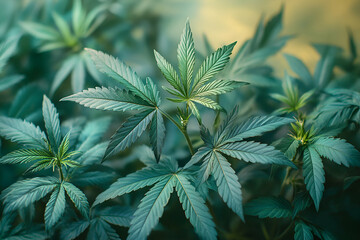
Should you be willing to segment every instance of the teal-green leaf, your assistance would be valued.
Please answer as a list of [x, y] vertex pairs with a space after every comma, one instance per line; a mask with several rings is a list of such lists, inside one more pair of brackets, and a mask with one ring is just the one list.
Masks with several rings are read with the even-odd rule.
[[304, 210], [310, 206], [311, 204], [311, 199], [308, 193], [304, 191], [296, 194], [293, 203], [294, 207], [293, 214], [293, 219], [296, 217], [299, 212]]
[[203, 239], [217, 239], [217, 234], [215, 229], [215, 225], [213, 221], [205, 202], [200, 195], [191, 184], [186, 177], [180, 174], [176, 174], [176, 183], [175, 187], [180, 201], [185, 212], [186, 217], [194, 227], [197, 234]]
[[244, 208], [245, 214], [253, 216], [257, 216], [260, 218], [288, 218], [292, 216], [292, 207], [290, 203], [285, 199], [281, 197], [264, 197], [256, 199], [255, 199], [247, 203]]
[[220, 79], [217, 79], [201, 87], [196, 91], [195, 95], [198, 96], [212, 96], [221, 94], [229, 92], [237, 88], [247, 84], [247, 83], [236, 81]]
[[85, 106], [86, 107], [103, 110], [120, 111], [137, 110], [141, 111], [146, 110], [153, 107], [149, 103], [145, 101], [141, 98], [125, 90], [120, 89], [115, 87], [116, 88], [95, 87], [97, 88], [90, 88], [81, 92], [77, 93], [61, 99], [61, 101], [73, 101]]
[[71, 72], [74, 68], [75, 67], [78, 60], [78, 57], [75, 55], [67, 58], [62, 64], [60, 68], [57, 72], [51, 86], [50, 93], [51, 97], [53, 95], [65, 79], [69, 76]]
[[130, 174], [125, 177], [119, 179], [114, 183], [105, 191], [98, 195], [94, 203], [94, 206], [101, 203], [105, 201], [139, 189], [148, 186], [152, 185], [159, 181], [163, 180], [170, 172], [158, 169], [155, 172], [153, 168], [145, 168], [138, 171]]
[[236, 127], [231, 127], [232, 129], [223, 141], [224, 143], [231, 142], [239, 141], [245, 138], [253, 137], [258, 136], [266, 132], [272, 131], [281, 126], [294, 122], [294, 119], [286, 118], [271, 116], [259, 116], [250, 118]]
[[71, 200], [74, 204], [76, 208], [80, 211], [83, 216], [87, 218], [89, 217], [89, 204], [85, 194], [79, 189], [71, 183], [67, 182], [63, 182], [63, 186]]
[[10, 118], [8, 117], [0, 116], [0, 135], [7, 139], [32, 148], [41, 148], [46, 149], [48, 148], [46, 142], [45, 143], [46, 138], [45, 133], [41, 131], [39, 127], [37, 127], [31, 123], [20, 119]]
[[306, 188], [309, 192], [314, 202], [316, 208], [318, 211], [323, 192], [324, 190], [325, 174], [322, 161], [320, 156], [313, 147], [308, 147], [304, 149], [303, 164], [303, 175], [305, 180]]
[[205, 59], [200, 68], [194, 79], [193, 88], [193, 90], [196, 90], [209, 80], [215, 75], [224, 69], [227, 63], [229, 62], [230, 56], [234, 47], [236, 43], [235, 41], [234, 43], [224, 46], [223, 47], [218, 49], [213, 53]]
[[160, 158], [165, 138], [165, 127], [162, 115], [159, 110], [156, 110], [156, 112], [153, 116], [150, 126], [150, 140], [155, 156], [157, 160], [160, 160]]
[[86, 49], [90, 54], [95, 64], [99, 71], [105, 73], [110, 77], [116, 80], [127, 88], [136, 95], [151, 104], [156, 105], [151, 99], [150, 97], [145, 95], [146, 91], [146, 87], [138, 75], [129, 67], [119, 60], [109, 55], [102, 52], [90, 49]]
[[154, 110], [149, 110], [137, 114], [131, 117], [117, 130], [115, 134], [111, 137], [110, 142], [105, 154], [105, 158], [106, 158], [114, 153], [122, 151], [128, 147], [138, 139], [145, 130], [149, 124], [155, 112]]
[[92, 240], [104, 239], [109, 240], [120, 240], [120, 238], [116, 231], [104, 220], [100, 218], [97, 218], [91, 221], [91, 223], [90, 228], [87, 235], [87, 239]]
[[135, 213], [134, 212], [134, 217], [131, 223], [129, 230], [128, 240], [146, 240], [151, 231], [157, 224], [159, 220], [163, 213], [165, 205], [168, 203], [171, 194], [174, 188], [175, 182], [174, 176], [169, 176], [164, 179], [160, 181], [152, 188], [147, 192], [145, 197], [141, 201]]
[[190, 26], [189, 20], [187, 20], [186, 25], [183, 31], [177, 51], [177, 55], [179, 66], [180, 75], [185, 93], [188, 93], [190, 89], [193, 75], [193, 71], [195, 62], [195, 51], [193, 38]]
[[47, 40], [54, 41], [60, 39], [60, 35], [57, 31], [57, 30], [51, 27], [49, 27], [45, 25], [27, 21], [28, 22], [20, 22], [21, 27], [27, 32], [32, 35], [42, 40]]
[[251, 141], [247, 142], [248, 141], [242, 141], [240, 142], [228, 143], [218, 148], [217, 150], [227, 155], [247, 162], [267, 164], [277, 164], [284, 165], [296, 168], [296, 166], [290, 161], [288, 159], [283, 153], [276, 149], [272, 146]]
[[58, 150], [61, 140], [60, 124], [59, 115], [56, 108], [55, 107], [51, 101], [44, 94], [43, 99], [43, 101], [42, 108], [44, 120], [48, 138], [53, 150], [56, 152]]
[[13, 211], [28, 206], [32, 203], [42, 198], [52, 191], [58, 184], [58, 179], [51, 177], [35, 177], [35, 178], [18, 181], [10, 186], [2, 192], [2, 197], [5, 206], [4, 211], [7, 212]]
[[5, 90], [15, 85], [24, 79], [24, 76], [20, 75], [13, 75], [5, 77], [0, 80], [0, 92]]
[[163, 57], [155, 50], [154, 49], [155, 60], [156, 58], [157, 65], [161, 71], [167, 81], [177, 90], [182, 94], [184, 94], [184, 89], [183, 91], [182, 86], [179, 77], [177, 73], [171, 64], [167, 62], [167, 60]]
[[65, 210], [65, 193], [64, 188], [62, 184], [59, 184], [52, 193], [48, 202], [46, 205], [45, 212], [45, 225], [47, 229], [51, 229], [59, 220], [63, 214]]
[[78, 92], [82, 91], [84, 89], [85, 79], [85, 67], [84, 62], [81, 57], [78, 57], [78, 58], [75, 65], [74, 66], [71, 76], [71, 84], [73, 92], [77, 93]]
[[231, 167], [230, 164], [221, 154], [214, 152], [212, 156], [213, 156], [213, 165], [212, 174], [215, 178], [218, 189], [219, 194], [224, 201], [228, 206], [230, 208], [244, 221], [243, 209], [242, 204], [242, 199], [241, 186], [238, 180], [238, 178], [235, 172]]
[[188, 168], [202, 160], [202, 159], [212, 151], [210, 148], [206, 147], [200, 147], [197, 152], [192, 156], [190, 160], [184, 167], [184, 169]]
[[60, 239], [65, 240], [72, 240], [79, 236], [82, 233], [89, 227], [90, 223], [89, 221], [85, 221], [81, 220], [81, 221], [76, 222], [65, 225], [66, 226], [62, 229], [61, 230], [60, 235]]
[[29, 149], [20, 149], [9, 153], [4, 156], [0, 158], [0, 163], [3, 164], [22, 164], [37, 160], [50, 160], [53, 158], [53, 154], [45, 150]]
[[321, 156], [325, 157], [334, 162], [338, 164], [342, 164], [347, 167], [352, 166], [360, 166], [360, 152], [356, 150], [354, 146], [347, 142], [343, 139], [335, 138], [324, 138], [322, 137], [315, 141], [312, 146]]
[[311, 232], [311, 228], [302, 221], [296, 221], [295, 226], [295, 232], [294, 239], [297, 240], [313, 240], [313, 236]]
[[308, 69], [302, 61], [296, 57], [289, 54], [286, 54], [284, 55], [291, 68], [300, 78], [302, 80], [309, 86], [313, 86], [314, 85], [314, 81]]

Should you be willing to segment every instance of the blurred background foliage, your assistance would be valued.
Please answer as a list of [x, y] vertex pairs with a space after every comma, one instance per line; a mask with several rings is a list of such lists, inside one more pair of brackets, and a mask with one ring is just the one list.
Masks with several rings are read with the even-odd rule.
[[[0, 0], [0, 41], [9, 43], [10, 58], [1, 71], [0, 81], [6, 77], [12, 76], [12, 86], [0, 85], [0, 115], [26, 119], [42, 127], [41, 106], [43, 93], [50, 97], [60, 113], [60, 119], [64, 121], [79, 117], [94, 119], [106, 115], [112, 117], [112, 122], [103, 140], [107, 140], [116, 129], [129, 115], [90, 110], [77, 104], [57, 101], [75, 92], [90, 87], [111, 85], [106, 76], [88, 66], [87, 57], [83, 51], [85, 47], [103, 51], [121, 59], [135, 70], [142, 77], [149, 76], [159, 85], [165, 84], [165, 80], [156, 66], [153, 49], [157, 50], [171, 63], [176, 62], [176, 47], [186, 19], [190, 18], [196, 49], [201, 50], [195, 54], [200, 58], [223, 45], [237, 41], [230, 66], [222, 74], [227, 77], [249, 82], [249, 86], [222, 97], [219, 102], [228, 110], [239, 104], [243, 120], [252, 115], [269, 114], [284, 106], [272, 94], [286, 94], [286, 85], [283, 80], [285, 71], [296, 78], [297, 76], [282, 53], [291, 54], [302, 60], [316, 79], [316, 64], [325, 58], [333, 61], [326, 84], [310, 87], [299, 80], [300, 96], [316, 87], [320, 93], [327, 85], [360, 91], [359, 59], [351, 46], [360, 46], [360, 0], [279, 1], [249, 0], [198, 0], [82, 0], [83, 8], [87, 14], [96, 8], [100, 8], [95, 20], [96, 28], [76, 39], [74, 44], [44, 49], [47, 39], [33, 33], [35, 27], [26, 24], [35, 23], [60, 30], [53, 16], [54, 11], [71, 27], [73, 16], [73, 0]], [[360, 218], [360, 184], [350, 176], [360, 176], [359, 169], [347, 169], [327, 161], [325, 165], [326, 173], [326, 189], [319, 213], [309, 212], [309, 217], [317, 224], [329, 230], [339, 239], [358, 239]], [[220, 239], [262, 239], [265, 230], [271, 236], [278, 235], [279, 227], [287, 224], [281, 219], [260, 219], [247, 216], [245, 224], [224, 205], [219, 197], [214, 193], [210, 200], [219, 207], [212, 209]], [[265, 166], [237, 162], [233, 165], [243, 186], [244, 203], [256, 197], [278, 194], [283, 171]], [[191, 226], [186, 220], [178, 201], [172, 198], [156, 230], [150, 235], [150, 239], [196, 239]], [[148, 143], [148, 136], [144, 135], [136, 146], [117, 155], [104, 164], [113, 168], [117, 176], [124, 176], [144, 166], [137, 160], [146, 157], [147, 148], [141, 145]], [[181, 135], [171, 124], [166, 124], [167, 136], [163, 152], [184, 164], [188, 159], [188, 151]], [[0, 165], [0, 190], [4, 189], [23, 176], [21, 167]], [[278, 16], [277, 23], [280, 27], [274, 36], [258, 36], [256, 29], [260, 31], [262, 23], [266, 24], [272, 16]], [[340, 135], [359, 149], [360, 145], [359, 125], [346, 128]], [[200, 107], [205, 126], [217, 125], [215, 112]], [[191, 118], [189, 128], [195, 148], [201, 144], [195, 118]], [[90, 204], [106, 186], [94, 187], [84, 186]], [[117, 200], [117, 203], [132, 203], [135, 207], [145, 191]], [[281, 129], [276, 135], [264, 134], [262, 141], [271, 144], [287, 133], [287, 129]], [[14, 149], [16, 145], [4, 139], [1, 143], [1, 156]], [[318, 106], [315, 99], [301, 106], [309, 113]], [[252, 48], [242, 56], [241, 46], [252, 38]], [[74, 56], [81, 59], [66, 68], [66, 63]], [[256, 58], [252, 54], [268, 48], [270, 53], [262, 53]], [[121, 236], [126, 236], [126, 228], [116, 228]], [[166, 109], [175, 112], [175, 106], [164, 104]], [[83, 79], [83, 84], [73, 85], [79, 78]], [[284, 239], [292, 239], [293, 233], [289, 232]], [[57, 78], [59, 83], [55, 90], [53, 85]], [[283, 15], [276, 15], [283, 6]], [[33, 221], [41, 222], [41, 216]], [[43, 210], [39, 210], [39, 217]]]

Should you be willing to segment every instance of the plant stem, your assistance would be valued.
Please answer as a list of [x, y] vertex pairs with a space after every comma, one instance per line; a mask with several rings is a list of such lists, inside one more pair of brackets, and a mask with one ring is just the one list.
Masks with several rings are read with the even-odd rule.
[[64, 175], [63, 174], [61, 165], [59, 164], [58, 166], [59, 174], [61, 182], [64, 180]]
[[159, 110], [161, 113], [163, 115], [172, 122], [174, 123], [177, 128], [181, 131], [185, 138], [187, 142], [191, 155], [194, 155], [194, 150], [191, 141], [187, 132], [180, 124], [167, 113], [164, 111], [160, 109]]
[[261, 229], [265, 239], [268, 240], [270, 240], [271, 239], [264, 223], [261, 223]]

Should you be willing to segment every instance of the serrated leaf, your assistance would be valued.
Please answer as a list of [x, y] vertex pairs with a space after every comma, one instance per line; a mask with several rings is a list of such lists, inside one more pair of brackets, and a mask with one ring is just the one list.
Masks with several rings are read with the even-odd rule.
[[211, 98], [201, 97], [195, 97], [191, 99], [191, 100], [204, 106], [215, 110], [221, 110], [223, 109], [218, 103], [213, 100], [209, 99]]
[[267, 164], [277, 164], [284, 165], [296, 168], [296, 166], [290, 161], [288, 159], [284, 154], [277, 150], [272, 146], [251, 141], [250, 142], [244, 141], [239, 142], [230, 143], [223, 145], [219, 148], [217, 150], [227, 155], [247, 162]]
[[35, 178], [18, 181], [10, 186], [2, 192], [2, 197], [5, 206], [4, 211], [7, 212], [13, 211], [28, 206], [32, 203], [42, 198], [52, 191], [58, 183], [58, 179], [51, 177], [35, 177]]
[[95, 87], [97, 88], [91, 88], [64, 98], [60, 101], [73, 101], [90, 108], [105, 110], [117, 111], [138, 110], [142, 111], [153, 107], [149, 103], [125, 90], [120, 89], [115, 87], [116, 88]]
[[42, 108], [44, 120], [48, 138], [53, 150], [56, 152], [58, 149], [61, 141], [60, 124], [59, 115], [56, 108], [55, 107], [48, 98], [47, 98], [45, 94], [43, 97], [43, 101]]
[[305, 180], [306, 188], [309, 192], [314, 202], [316, 209], [318, 210], [323, 193], [324, 189], [325, 175], [321, 158], [314, 148], [310, 147], [306, 147], [304, 151], [303, 164], [303, 175]]
[[180, 75], [182, 82], [183, 87], [186, 94], [189, 92], [191, 85], [193, 75], [193, 71], [195, 62], [195, 51], [192, 33], [191, 30], [189, 20], [187, 20], [186, 25], [183, 31], [177, 51], [177, 55], [179, 66]]
[[360, 166], [360, 155], [359, 151], [357, 151], [355, 147], [348, 143], [344, 139], [334, 138], [320, 138], [314, 142], [312, 146], [318, 153], [320, 155], [327, 158], [332, 161], [338, 164], [342, 164], [347, 167], [352, 166]]
[[179, 78], [177, 73], [171, 64], [167, 62], [165, 58], [160, 55], [156, 50], [154, 50], [155, 60], [156, 58], [157, 65], [161, 71], [167, 81], [177, 90], [182, 94], [184, 94], [184, 89], [183, 91], [182, 86]]
[[36, 148], [40, 148], [47, 149], [47, 145], [45, 142], [46, 137], [44, 133], [40, 129], [40, 128], [26, 121], [19, 119], [12, 118], [1, 116], [0, 119], [0, 135], [7, 139], [29, 147]]
[[201, 117], [197, 107], [196, 106], [191, 100], [190, 102], [189, 100], [188, 105], [190, 108], [192, 112], [196, 118], [199, 124], [201, 124]]
[[217, 239], [217, 234], [215, 229], [215, 225], [210, 214], [205, 202], [200, 195], [185, 177], [177, 173], [176, 178], [177, 181], [175, 185], [178, 196], [183, 208], [185, 212], [186, 217], [191, 223], [194, 227], [197, 234], [203, 239]]
[[238, 178], [235, 172], [231, 167], [230, 164], [221, 154], [214, 152], [212, 156], [213, 156], [213, 165], [212, 174], [216, 180], [216, 184], [218, 188], [218, 192], [221, 197], [228, 206], [230, 208], [243, 220], [244, 220], [242, 204], [242, 199], [241, 186], [238, 180]]
[[230, 133], [224, 138], [223, 143], [233, 142], [242, 140], [242, 139], [251, 137], [258, 136], [266, 132], [272, 131], [281, 126], [295, 121], [293, 120], [295, 119], [277, 117], [273, 116], [259, 116], [250, 118], [236, 127], [228, 126], [233, 130], [228, 132]]
[[295, 232], [294, 239], [297, 240], [313, 240], [313, 236], [311, 232], [311, 228], [303, 222], [301, 221], [297, 221], [295, 224]]
[[159, 181], [163, 180], [169, 173], [168, 171], [160, 170], [155, 171], [151, 168], [146, 168], [130, 174], [123, 178], [120, 178], [114, 183], [105, 191], [98, 195], [94, 203], [94, 206], [105, 201], [122, 195], [136, 190], [144, 187], [152, 185]]
[[293, 219], [296, 217], [299, 212], [304, 210], [310, 206], [311, 204], [311, 199], [307, 192], [299, 192], [301, 193], [297, 193], [294, 199], [293, 203], [294, 207], [293, 214]]
[[117, 233], [107, 222], [100, 218], [96, 218], [98, 219], [93, 220], [90, 226], [89, 233], [88, 231], [87, 239], [92, 240], [104, 239], [113, 240], [120, 240], [120, 238]]
[[82, 191], [72, 184], [68, 182], [63, 182], [63, 186], [71, 200], [74, 204], [76, 208], [80, 211], [83, 216], [87, 218], [89, 217], [89, 204], [85, 194]]
[[60, 239], [65, 240], [72, 240], [79, 236], [82, 233], [89, 227], [90, 223], [89, 221], [80, 221], [72, 223], [65, 225], [65, 226], [61, 231], [60, 235]]
[[149, 110], [137, 114], [131, 117], [117, 130], [115, 134], [111, 137], [109, 145], [105, 153], [105, 158], [106, 158], [114, 153], [122, 151], [128, 147], [137, 140], [145, 130], [149, 124], [155, 112], [154, 110]]
[[188, 168], [202, 160], [202, 159], [212, 151], [210, 148], [206, 147], [200, 147], [197, 152], [192, 156], [190, 160], [184, 167], [184, 169]]
[[107, 222], [118, 226], [129, 227], [131, 221], [133, 217], [134, 211], [133, 209], [127, 207], [113, 206], [102, 210], [99, 214], [101, 218], [105, 220]]
[[155, 156], [157, 160], [160, 160], [160, 158], [165, 138], [165, 127], [162, 115], [158, 109], [151, 120], [150, 129], [150, 140]]
[[65, 210], [65, 193], [64, 188], [62, 184], [59, 184], [57, 188], [52, 193], [48, 202], [46, 205], [45, 212], [45, 225], [47, 229], [51, 229], [59, 220], [63, 214]]
[[110, 77], [116, 80], [127, 88], [136, 95], [151, 104], [156, 106], [156, 103], [152, 101], [150, 96], [147, 96], [143, 93], [146, 93], [146, 87], [138, 75], [129, 67], [124, 64], [124, 63], [113, 57], [104, 53], [90, 49], [86, 49], [90, 54], [98, 70], [106, 74]]
[[37, 160], [51, 160], [53, 157], [52, 153], [49, 152], [45, 150], [29, 149], [21, 149], [13, 151], [7, 154], [1, 158], [0, 159], [0, 163], [3, 164], [22, 164]]
[[291, 205], [288, 201], [283, 198], [279, 197], [263, 197], [251, 201], [246, 204], [244, 208], [245, 214], [253, 216], [257, 216], [260, 218], [288, 218], [292, 216], [292, 209]]
[[218, 49], [213, 53], [205, 59], [200, 68], [194, 79], [193, 86], [193, 90], [196, 90], [218, 73], [223, 70], [227, 63], [229, 62], [230, 56], [234, 47], [236, 43], [235, 41], [234, 43], [230, 44]]
[[128, 240], [137, 240], [146, 239], [150, 233], [152, 229], [156, 226], [159, 220], [163, 213], [165, 205], [167, 204], [169, 200], [175, 184], [174, 180], [174, 176], [169, 176], [158, 182], [153, 188], [152, 188], [147, 192], [145, 197], [141, 201], [135, 213], [134, 212], [134, 217], [131, 223], [129, 230]]
[[229, 92], [237, 88], [247, 84], [247, 83], [229, 80], [219, 79], [217, 79], [205, 85], [204, 85], [197, 90], [195, 94], [197, 96], [212, 96], [221, 94]]

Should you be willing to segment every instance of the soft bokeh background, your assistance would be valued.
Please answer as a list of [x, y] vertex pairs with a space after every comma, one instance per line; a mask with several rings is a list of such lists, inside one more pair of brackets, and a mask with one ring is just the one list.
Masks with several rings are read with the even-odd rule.
[[[284, 5], [285, 9], [283, 19], [284, 28], [282, 32], [283, 35], [294, 34], [295, 38], [290, 40], [282, 52], [294, 54], [304, 61], [313, 70], [318, 59], [318, 55], [314, 49], [310, 46], [311, 42], [333, 44], [341, 47], [347, 49], [347, 29], [352, 29], [356, 43], [359, 43], [360, 35], [360, 0], [294, 0], [290, 1], [278, 0], [209, 0], [189, 1], [184, 5], [184, 1], [174, 0], [162, 1], [159, 6], [161, 10], [166, 9], [167, 13], [162, 12], [165, 29], [168, 35], [173, 37], [173, 41], [176, 42], [180, 34], [185, 19], [189, 16], [194, 32], [195, 44], [202, 41], [202, 34], [206, 34], [214, 46], [219, 46], [234, 41], [238, 41], [238, 46], [253, 35], [257, 24], [262, 14], [266, 19], [274, 14]], [[268, 61], [277, 63], [275, 67], [279, 72], [286, 65], [286, 61], [281, 56], [277, 56], [275, 61]]]

